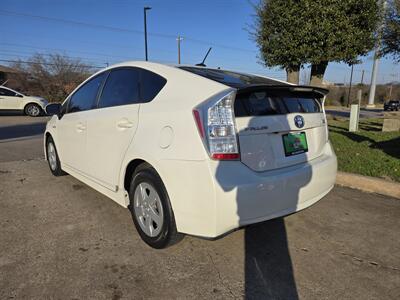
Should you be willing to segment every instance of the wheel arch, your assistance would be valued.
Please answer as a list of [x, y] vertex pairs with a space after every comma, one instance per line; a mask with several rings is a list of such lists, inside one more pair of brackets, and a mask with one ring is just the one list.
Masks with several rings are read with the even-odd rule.
[[26, 107], [31, 104], [33, 104], [39, 107], [40, 111], [43, 112], [44, 110], [42, 106], [38, 103], [33, 101], [29, 101], [25, 103], [23, 107], [23, 112], [26, 113], [25, 110], [26, 112]]
[[[124, 169], [125, 172], [123, 176], [123, 183], [124, 189], [128, 192], [129, 192], [131, 180], [133, 175], [138, 168], [139, 166], [146, 165], [154, 169], [160, 178], [168, 194], [168, 188], [165, 179], [156, 164], [151, 162], [151, 161], [141, 158], [136, 158], [129, 161], [129, 162]], [[173, 206], [172, 201], [171, 202], [171, 206]]]
[[126, 191], [129, 191], [131, 180], [132, 176], [138, 167], [143, 164], [147, 164], [152, 167], [155, 168], [152, 165], [143, 159], [140, 159], [139, 158], [131, 160], [125, 168], [124, 181], [124, 187]]

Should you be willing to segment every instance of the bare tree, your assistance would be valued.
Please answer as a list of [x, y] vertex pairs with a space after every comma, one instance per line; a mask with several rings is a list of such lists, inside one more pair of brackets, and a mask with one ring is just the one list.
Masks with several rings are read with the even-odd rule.
[[41, 96], [47, 99], [51, 102], [60, 102], [79, 84], [93, 72], [93, 68], [84, 64], [80, 60], [71, 58], [60, 54], [42, 55], [44, 54], [36, 54], [29, 59], [29, 63], [20, 60], [12, 65], [13, 68], [19, 71], [16, 82], [14, 84], [20, 91], [28, 94]]

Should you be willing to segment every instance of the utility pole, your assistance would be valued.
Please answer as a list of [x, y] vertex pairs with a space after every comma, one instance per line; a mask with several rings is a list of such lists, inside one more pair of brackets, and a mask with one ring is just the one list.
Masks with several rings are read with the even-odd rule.
[[178, 51], [178, 64], [181, 64], [181, 51], [180, 47], [181, 41], [184, 39], [180, 36], [179, 35], [177, 39]]
[[361, 85], [363, 85], [364, 78], [365, 70], [362, 70], [361, 83], [360, 81]]
[[391, 74], [391, 77], [392, 79], [390, 83], [389, 96], [388, 100], [390, 101], [392, 97], [393, 83], [396, 77], [397, 77], [396, 74]]
[[373, 67], [372, 71], [370, 89], [369, 94], [368, 103], [367, 107], [371, 108], [375, 107], [374, 101], [376, 90], [376, 84], [378, 71], [379, 59], [378, 54], [379, 49], [377, 45], [377, 48], [375, 50]]
[[359, 107], [360, 110], [361, 104], [363, 91], [364, 79], [365, 70], [362, 70], [362, 72], [360, 84], [360, 88], [358, 92], [358, 96], [357, 94]]
[[145, 47], [145, 60], [148, 61], [148, 56], [147, 39], [147, 10], [149, 10], [152, 8], [150, 7], [144, 7], [144, 31]]
[[[381, 44], [381, 39], [383, 26], [383, 22], [379, 25], [378, 32], [378, 36], [374, 54], [374, 60], [371, 78], [370, 90], [369, 94], [368, 103], [367, 107], [371, 108], [375, 107], [374, 101], [376, 90], [376, 84], [378, 71], [379, 61], [379, 55]], [[382, 18], [385, 14], [387, 4], [387, 0], [379, 0], [379, 7], [383, 6], [382, 7]]]
[[351, 70], [350, 81], [348, 94], [347, 101], [347, 107], [351, 106], [350, 105], [350, 97], [352, 86], [353, 72], [354, 68], [354, 64], [351, 65]]

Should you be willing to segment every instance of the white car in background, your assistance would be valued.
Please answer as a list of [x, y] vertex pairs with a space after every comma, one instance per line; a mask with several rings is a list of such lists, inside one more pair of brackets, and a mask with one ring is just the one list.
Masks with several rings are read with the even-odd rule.
[[291, 214], [314, 204], [328, 193], [334, 185], [337, 167], [337, 160], [328, 138], [327, 123], [323, 107], [325, 89], [292, 85], [265, 77], [208, 68], [188, 66], [170, 66], [147, 62], [128, 62], [112, 66], [96, 73], [80, 85], [62, 104], [49, 104], [46, 112], [53, 115], [45, 130], [45, 153], [51, 172], [57, 176], [68, 173], [130, 210], [138, 232], [145, 242], [155, 248], [163, 248], [177, 241], [185, 234], [209, 238], [215, 238], [243, 226]]
[[41, 97], [33, 96], [28, 96], [11, 89], [4, 86], [0, 86], [0, 111], [22, 111], [26, 115], [33, 117], [38, 116], [45, 111], [45, 108], [49, 101]]

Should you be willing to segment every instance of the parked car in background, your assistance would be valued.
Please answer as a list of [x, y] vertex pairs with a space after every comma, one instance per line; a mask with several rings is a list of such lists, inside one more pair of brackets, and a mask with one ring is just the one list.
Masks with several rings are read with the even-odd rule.
[[62, 104], [48, 104], [47, 114], [54, 114], [47, 124], [44, 142], [45, 155], [52, 173], [57, 176], [67, 172], [130, 210], [137, 230], [143, 240], [153, 248], [163, 248], [179, 240], [182, 233], [209, 238], [215, 238], [240, 227], [297, 212], [315, 203], [327, 194], [334, 186], [337, 167], [336, 157], [328, 138], [327, 122], [323, 107], [323, 100], [328, 91], [321, 88], [294, 85], [260, 76], [208, 68], [188, 66], [170, 66], [147, 62], [128, 62], [109, 67], [96, 73], [75, 89]]
[[16, 91], [4, 86], [0, 86], [0, 111], [22, 111], [26, 115], [34, 117], [38, 116], [45, 111], [45, 108], [49, 101], [41, 97], [33, 96], [28, 96]]
[[384, 111], [396, 111], [400, 110], [400, 100], [393, 100], [389, 101], [385, 103], [384, 104]]

